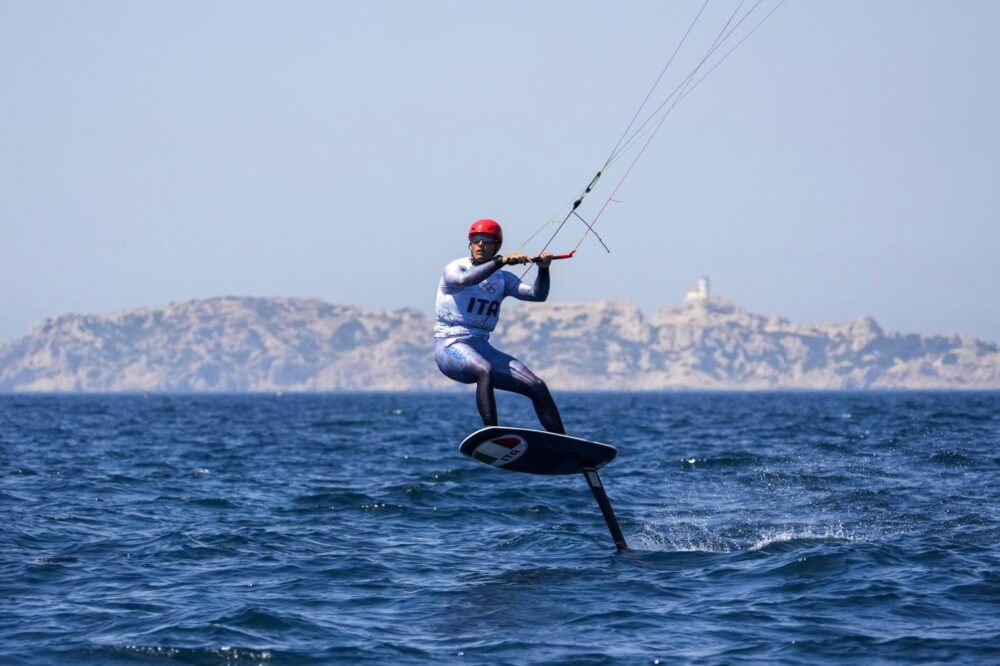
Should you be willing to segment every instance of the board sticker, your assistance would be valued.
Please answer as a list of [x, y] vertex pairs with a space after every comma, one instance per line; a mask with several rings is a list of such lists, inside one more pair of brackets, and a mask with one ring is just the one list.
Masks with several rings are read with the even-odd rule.
[[472, 457], [480, 461], [493, 466], [501, 467], [521, 457], [527, 449], [527, 442], [520, 435], [506, 434], [486, 441], [477, 446], [473, 452]]

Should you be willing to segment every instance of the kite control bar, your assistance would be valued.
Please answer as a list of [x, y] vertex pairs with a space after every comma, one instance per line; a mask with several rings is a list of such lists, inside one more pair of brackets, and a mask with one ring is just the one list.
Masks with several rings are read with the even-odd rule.
[[[572, 258], [576, 250], [574, 249], [568, 253], [557, 255], [553, 255], [550, 260], [559, 260]], [[531, 259], [532, 263], [541, 263], [541, 257], [534, 257]]]

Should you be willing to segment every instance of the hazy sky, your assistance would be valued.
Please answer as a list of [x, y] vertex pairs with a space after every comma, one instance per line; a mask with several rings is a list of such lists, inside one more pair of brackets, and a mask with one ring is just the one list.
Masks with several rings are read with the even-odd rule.
[[[509, 251], [575, 196], [603, 161], [701, 5], [701, 0], [669, 2], [390, 2], [132, 2], [0, 0], [0, 341], [24, 334], [37, 320], [66, 311], [104, 311], [219, 295], [284, 295], [383, 308], [413, 306], [430, 313], [442, 265], [467, 252], [465, 234], [470, 221], [487, 215], [503, 222]], [[587, 239], [576, 259], [556, 265], [551, 300], [569, 302], [623, 297], [647, 312], [678, 304], [700, 275], [746, 308], [803, 322], [846, 321], [864, 313], [901, 332], [961, 332], [1000, 341], [1000, 232], [996, 210], [1000, 165], [1000, 2], [834, 1], [790, 0], [672, 113], [596, 227], [613, 253]], [[661, 87], [660, 100], [691, 70], [737, 3], [713, 0]], [[634, 152], [615, 165], [581, 210], [587, 217], [603, 204]], [[576, 221], [553, 248], [569, 249], [583, 227]]]

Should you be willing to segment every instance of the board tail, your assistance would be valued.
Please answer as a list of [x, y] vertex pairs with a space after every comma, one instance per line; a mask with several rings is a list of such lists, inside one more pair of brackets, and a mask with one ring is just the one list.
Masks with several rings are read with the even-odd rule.
[[596, 469], [592, 468], [583, 468], [582, 472], [600, 508], [618, 552], [624, 552], [629, 550], [616, 516]]

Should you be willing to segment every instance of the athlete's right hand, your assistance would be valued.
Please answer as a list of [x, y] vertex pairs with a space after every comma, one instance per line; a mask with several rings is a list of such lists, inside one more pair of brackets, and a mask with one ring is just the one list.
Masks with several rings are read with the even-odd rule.
[[532, 260], [532, 258], [526, 255], [522, 254], [513, 254], [509, 255], [504, 255], [503, 260], [504, 265], [521, 264], [530, 263]]

